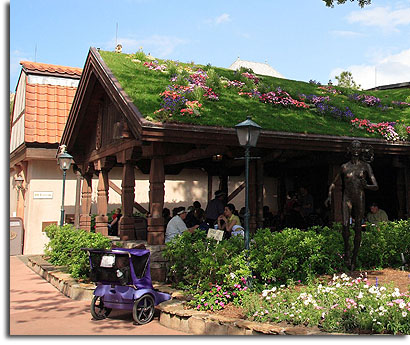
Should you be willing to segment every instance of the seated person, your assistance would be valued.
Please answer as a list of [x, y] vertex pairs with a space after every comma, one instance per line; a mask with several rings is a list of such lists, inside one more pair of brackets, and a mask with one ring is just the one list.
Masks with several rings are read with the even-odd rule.
[[218, 229], [225, 230], [227, 236], [225, 237], [229, 238], [232, 234], [233, 228], [235, 225], [239, 225], [240, 227], [241, 223], [239, 218], [235, 213], [235, 206], [232, 204], [227, 204], [224, 209], [224, 213], [218, 217], [217, 222], [218, 220]]
[[164, 219], [164, 223], [165, 229], [168, 223], [171, 219], [171, 213], [169, 209], [168, 208], [164, 208], [162, 212], [162, 215]]
[[232, 230], [231, 235], [234, 236], [240, 236], [244, 237], [244, 228], [240, 225], [234, 225], [232, 228]]
[[263, 206], [263, 226], [266, 228], [271, 227], [273, 222], [273, 217], [274, 219], [273, 213], [270, 211], [269, 206], [265, 206], [267, 205]]
[[165, 243], [166, 243], [172, 240], [175, 236], [180, 235], [184, 232], [188, 230], [191, 234], [192, 233], [198, 228], [198, 225], [195, 225], [189, 228], [188, 229], [184, 221], [187, 215], [187, 213], [185, 209], [185, 207], [179, 207], [176, 211], [176, 215], [169, 221], [166, 229], [165, 238]]
[[386, 212], [384, 210], [380, 209], [379, 208], [377, 203], [372, 203], [372, 205], [370, 207], [370, 211], [367, 215], [367, 219], [370, 223], [374, 224], [378, 224], [380, 222], [388, 221], [388, 217]]
[[112, 221], [109, 225], [109, 235], [112, 236], [118, 236], [118, 229], [119, 221], [121, 218], [122, 216], [120, 207], [119, 209], [118, 207], [112, 217]]

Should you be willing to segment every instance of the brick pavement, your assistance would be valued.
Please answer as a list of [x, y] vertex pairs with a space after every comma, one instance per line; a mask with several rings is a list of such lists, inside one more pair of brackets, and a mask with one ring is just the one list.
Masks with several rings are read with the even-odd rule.
[[16, 335], [186, 335], [186, 333], [167, 328], [159, 324], [157, 317], [147, 325], [139, 326], [134, 325], [131, 313], [123, 311], [113, 311], [108, 319], [100, 321], [93, 320], [89, 310], [90, 301], [75, 301], [65, 296], [54, 287], [26, 266], [19, 257], [10, 256], [10, 310], [9, 335]]

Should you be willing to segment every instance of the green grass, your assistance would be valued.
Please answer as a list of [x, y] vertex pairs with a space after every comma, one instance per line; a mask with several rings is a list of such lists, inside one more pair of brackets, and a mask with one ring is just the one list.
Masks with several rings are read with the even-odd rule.
[[[240, 96], [236, 88], [222, 88], [217, 90], [219, 101], [205, 100], [203, 104], [200, 117], [193, 117], [176, 114], [168, 121], [201, 125], [231, 127], [244, 120], [247, 115], [251, 115], [253, 120], [267, 130], [288, 132], [324, 134], [340, 136], [350, 136], [367, 137], [372, 136], [365, 131], [354, 128], [349, 122], [335, 119], [330, 116], [320, 116], [315, 109], [304, 109], [286, 108], [262, 103], [255, 99], [251, 99], [245, 96]], [[161, 108], [161, 99], [160, 95], [170, 83], [170, 73], [150, 70], [141, 63], [132, 62], [134, 55], [121, 54], [110, 52], [100, 51], [100, 55], [119, 81], [122, 87], [145, 118], [156, 121], [161, 120], [153, 113]], [[405, 109], [393, 108], [383, 111], [374, 107], [369, 107], [350, 100], [347, 95], [350, 90], [335, 88], [343, 91], [342, 95], [332, 95], [324, 92], [315, 85], [304, 82], [264, 76], [260, 76], [262, 82], [274, 88], [280, 87], [295, 99], [301, 94], [310, 95], [310, 94], [330, 96], [331, 100], [330, 104], [341, 109], [349, 107], [356, 117], [362, 119], [366, 118], [373, 122], [404, 120], [410, 122], [410, 106]], [[391, 106], [391, 101], [405, 101], [406, 97], [410, 96], [410, 89], [357, 92], [379, 97], [383, 104]], [[212, 67], [217, 74], [231, 80], [235, 80], [234, 71], [222, 68]], [[210, 67], [206, 66], [178, 63], [182, 65], [206, 69]], [[159, 63], [166, 63], [162, 59]]]

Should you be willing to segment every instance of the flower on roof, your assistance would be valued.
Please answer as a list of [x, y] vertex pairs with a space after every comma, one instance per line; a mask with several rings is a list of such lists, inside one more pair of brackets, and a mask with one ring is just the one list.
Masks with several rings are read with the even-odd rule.
[[200, 116], [200, 111], [199, 111], [202, 106], [198, 101], [187, 101], [184, 105], [188, 108], [181, 109], [180, 112], [181, 114], [185, 114], [186, 113], [191, 115]]
[[257, 76], [251, 73], [245, 72], [241, 74], [243, 75], [241, 76], [243, 76], [248, 79], [252, 80], [255, 84], [258, 84], [259, 82], [259, 78], [255, 77]]
[[160, 65], [159, 66], [158, 61], [152, 61], [148, 62], [144, 62], [144, 64], [142, 64], [151, 70], [157, 70], [162, 72], [166, 71], [167, 68], [166, 65]]
[[275, 105], [280, 105], [285, 107], [290, 106], [306, 108], [310, 108], [307, 104], [302, 101], [298, 101], [292, 98], [288, 93], [284, 91], [279, 87], [275, 91], [271, 91], [267, 93], [262, 94], [259, 98], [262, 103], [269, 103]]

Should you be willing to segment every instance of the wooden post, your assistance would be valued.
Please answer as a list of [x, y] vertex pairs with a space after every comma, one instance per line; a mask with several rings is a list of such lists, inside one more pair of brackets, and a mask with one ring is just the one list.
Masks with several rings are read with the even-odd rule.
[[107, 214], [108, 208], [108, 191], [109, 187], [108, 180], [108, 170], [100, 168], [98, 175], [97, 200], [97, 212], [98, 214], [95, 219], [96, 225], [95, 233], [100, 233], [105, 236], [108, 236], [108, 218]]
[[148, 218], [147, 238], [148, 244], [164, 244], [165, 238], [164, 223], [162, 215], [162, 211], [164, 206], [165, 184], [164, 186], [165, 180], [164, 166], [163, 157], [157, 156], [151, 159], [150, 173], [149, 180], [150, 184], [149, 197], [149, 208], [150, 214]]
[[133, 213], [133, 207], [135, 196], [135, 180], [134, 167], [133, 162], [128, 161], [123, 165], [122, 186], [122, 192], [121, 196], [122, 206], [122, 213], [123, 215], [119, 223], [119, 236], [121, 240], [135, 240], [134, 220]]
[[80, 228], [90, 232], [91, 228], [91, 207], [92, 185], [92, 174], [88, 173], [84, 175], [83, 180], [81, 198], [81, 212], [80, 216], [79, 223]]
[[404, 218], [407, 212], [406, 211], [406, 196], [405, 175], [405, 169], [403, 168], [397, 168], [396, 171], [397, 176], [396, 181], [396, 191], [398, 204], [397, 215], [400, 218]]
[[220, 190], [225, 193], [225, 195], [223, 201], [225, 205], [227, 204], [228, 192], [228, 175], [224, 172], [219, 175], [220, 182], [219, 185], [219, 190]]
[[257, 177], [256, 180], [257, 198], [256, 203], [257, 223], [257, 228], [263, 228], [263, 205], [264, 177], [264, 172], [263, 163], [261, 159], [256, 160], [256, 173]]
[[76, 229], [79, 229], [80, 227], [80, 211], [81, 191], [81, 184], [82, 178], [81, 174], [79, 170], [75, 170], [76, 178], [76, 191], [75, 210], [74, 225]]

